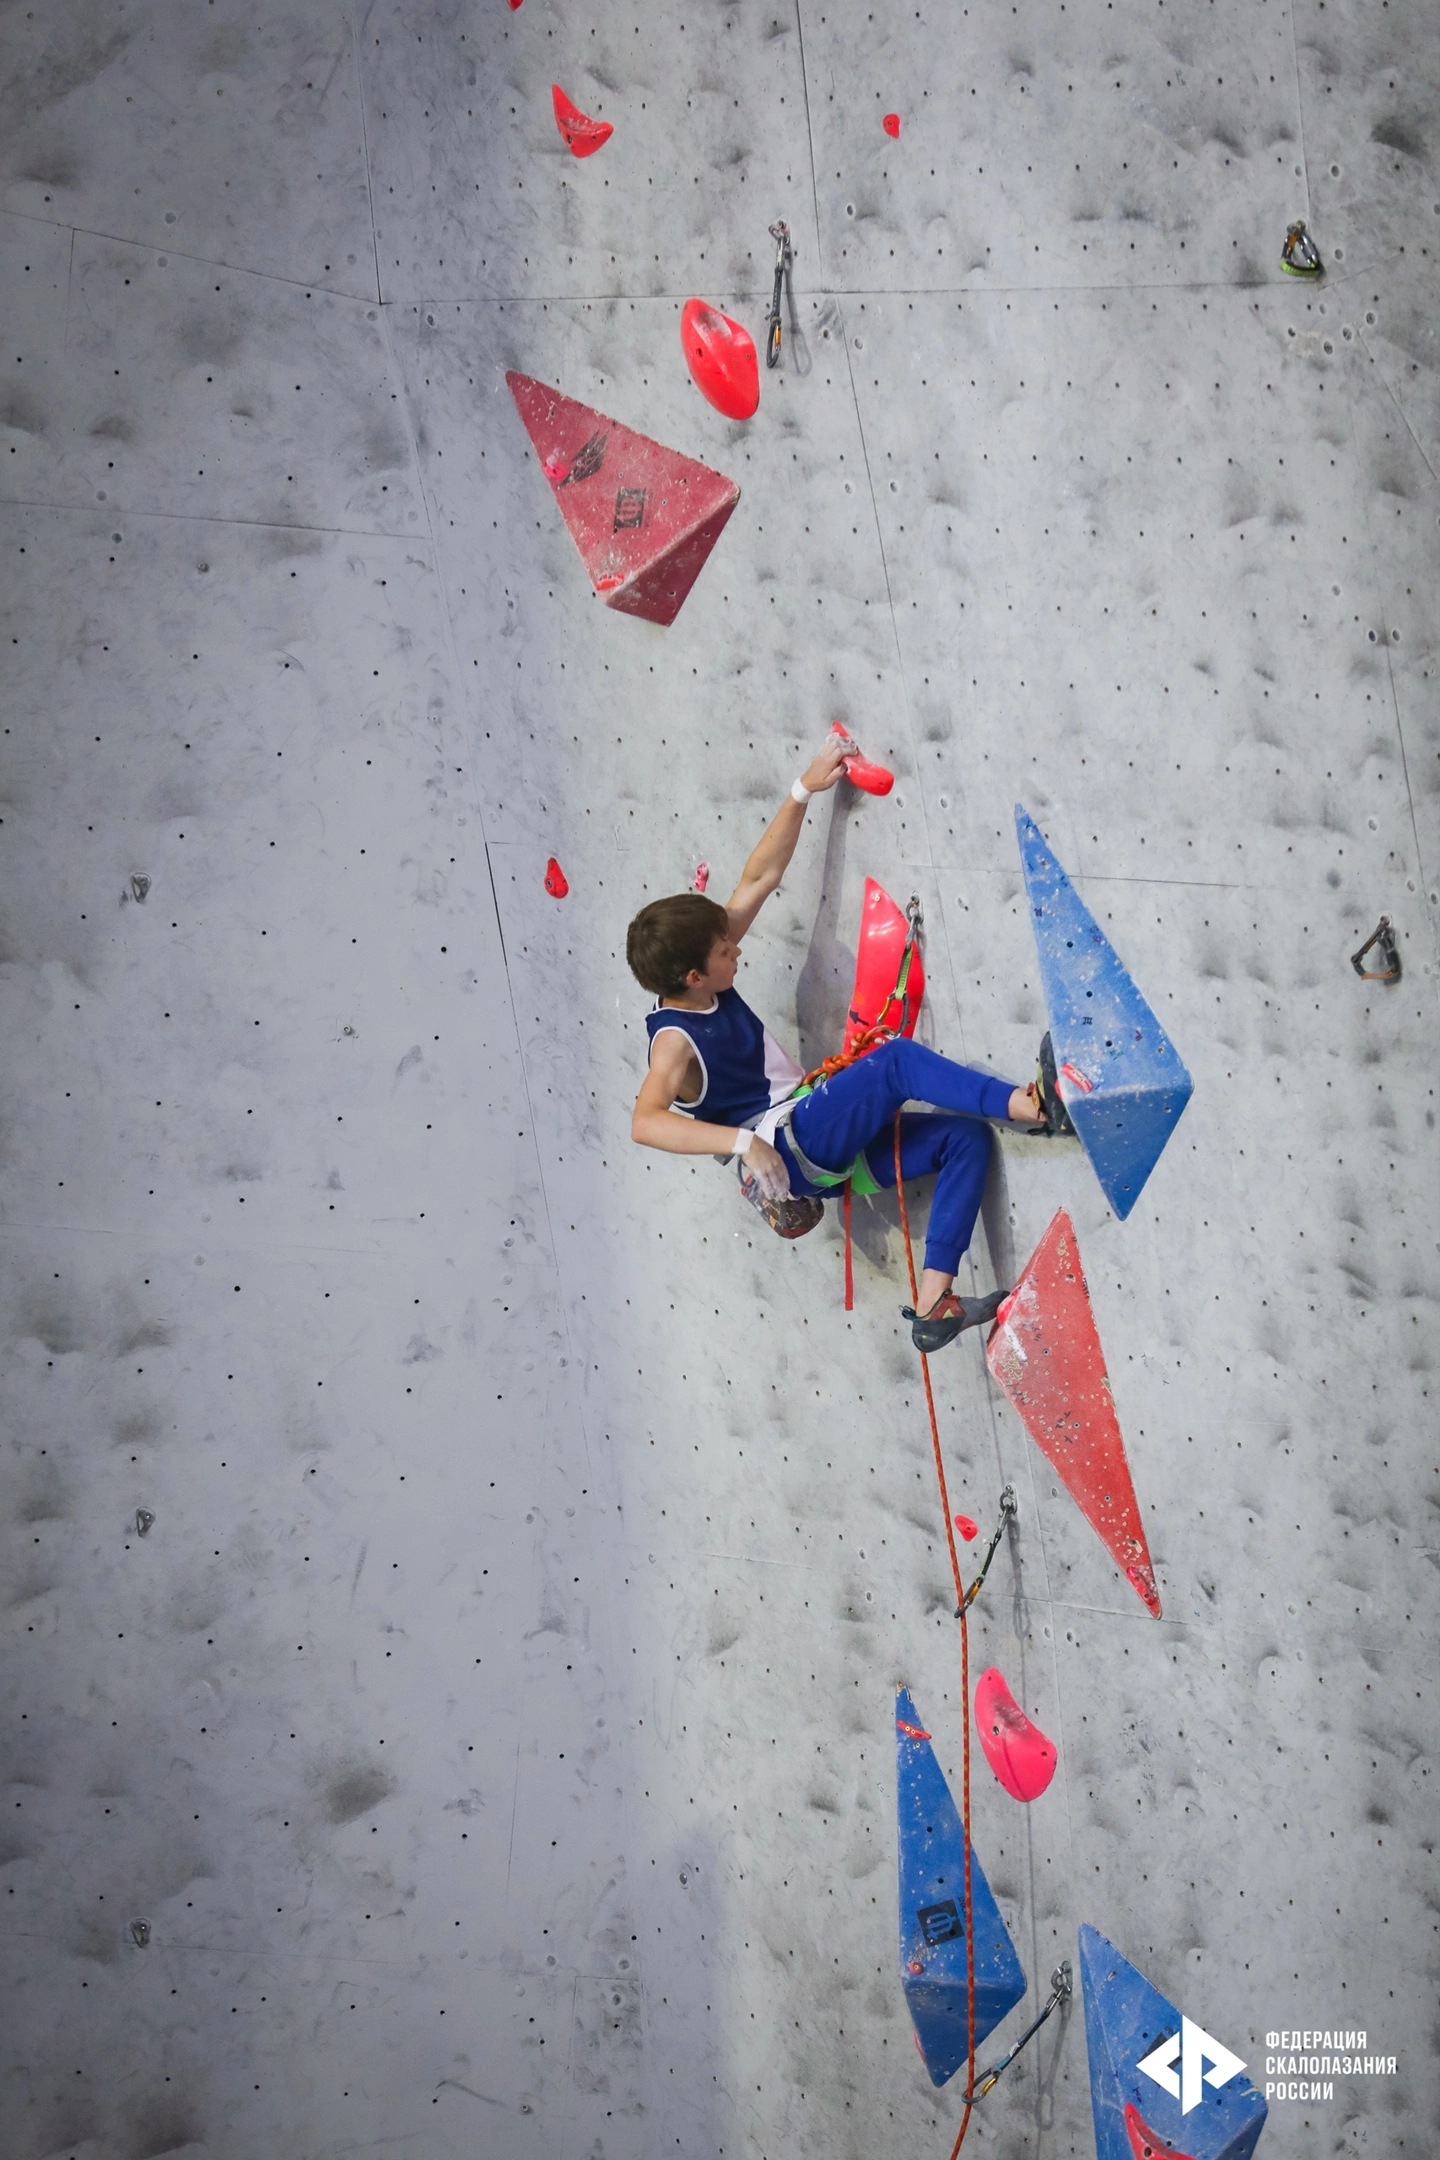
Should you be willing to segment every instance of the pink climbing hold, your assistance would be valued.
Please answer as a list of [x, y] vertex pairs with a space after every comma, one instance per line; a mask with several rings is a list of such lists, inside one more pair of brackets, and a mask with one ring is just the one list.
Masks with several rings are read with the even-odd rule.
[[686, 302], [681, 321], [681, 345], [691, 375], [702, 394], [723, 415], [736, 421], [749, 419], [758, 408], [760, 393], [759, 369], [755, 345], [746, 328], [704, 301], [694, 297]]
[[582, 112], [575, 106], [558, 84], [553, 84], [552, 97], [556, 125], [566, 144], [576, 158], [587, 158], [603, 147], [613, 133], [613, 127], [610, 123], [593, 119]]
[[889, 113], [884, 116], [882, 123], [885, 131], [890, 137], [898, 139], [901, 131], [901, 123], [900, 116], [895, 113]]
[[992, 1667], [980, 1676], [975, 1693], [975, 1720], [981, 1746], [997, 1779], [1015, 1800], [1028, 1803], [1043, 1793], [1053, 1778], [1058, 1759], [1056, 1749], [1014, 1700], [999, 1669]]
[[710, 865], [703, 861], [696, 866], [691, 889], [698, 893], [704, 894], [707, 890], [710, 873]]
[[878, 796], [887, 795], [894, 786], [894, 774], [887, 769], [865, 758], [842, 724], [838, 721], [832, 723], [831, 733], [841, 738], [848, 747], [844, 763], [845, 776], [850, 783], [865, 792]]
[[558, 860], [552, 856], [547, 862], [544, 883], [546, 891], [553, 897], [559, 899], [566, 897], [570, 890], [568, 882]]
[[978, 1534], [978, 1526], [970, 1517], [960, 1514], [956, 1514], [953, 1519], [956, 1528], [966, 1542], [973, 1541]]

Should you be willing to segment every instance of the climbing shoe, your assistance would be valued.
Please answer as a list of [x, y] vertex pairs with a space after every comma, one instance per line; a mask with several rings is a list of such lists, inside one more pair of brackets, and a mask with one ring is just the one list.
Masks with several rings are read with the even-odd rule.
[[1041, 1106], [1042, 1123], [1038, 1130], [1048, 1135], [1074, 1135], [1075, 1129], [1058, 1090], [1058, 1078], [1051, 1037], [1048, 1030], [1041, 1040], [1036, 1084]]
[[743, 1196], [777, 1235], [790, 1240], [804, 1236], [818, 1226], [824, 1216], [824, 1202], [817, 1196], [790, 1196], [777, 1200], [767, 1198], [758, 1180], [741, 1161], [738, 1165], [740, 1188]]
[[917, 1349], [928, 1355], [946, 1345], [967, 1329], [993, 1321], [1009, 1292], [996, 1290], [983, 1298], [967, 1298], [948, 1291], [937, 1302], [931, 1312], [922, 1317], [912, 1308], [902, 1308], [902, 1317], [911, 1322], [912, 1341]]

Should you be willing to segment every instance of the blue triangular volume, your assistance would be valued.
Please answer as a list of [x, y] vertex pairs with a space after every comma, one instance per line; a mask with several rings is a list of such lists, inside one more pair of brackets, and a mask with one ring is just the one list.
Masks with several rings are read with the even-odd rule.
[[1192, 1093], [1193, 1082], [1167, 1035], [1080, 898], [1032, 818], [1017, 804], [1016, 824], [1062, 1098], [1112, 1209], [1121, 1220], [1127, 1217]]
[[[908, 1692], [901, 1690], [896, 1704], [899, 1885], [899, 1934], [901, 1978], [920, 2049], [933, 2083], [940, 2087], [966, 2065], [969, 2053], [965, 1938], [964, 1835], [961, 1819]], [[971, 1854], [971, 1915], [974, 1939], [975, 2041], [976, 2047], [1025, 1995], [1026, 1979], [972, 1843]]]
[[[1249, 2160], [1265, 2123], [1267, 2108], [1263, 2096], [1239, 2070], [1217, 2089], [1197, 2078], [1199, 2096], [1188, 2110], [1138, 2065], [1165, 2041], [1184, 2032], [1186, 2045], [1199, 2046], [1206, 2038], [1097, 1931], [1083, 1924], [1079, 1933], [1079, 1955], [1097, 2160], [1137, 2160], [1147, 2152], [1180, 2160]], [[1203, 2051], [1195, 2072], [1210, 2059]]]

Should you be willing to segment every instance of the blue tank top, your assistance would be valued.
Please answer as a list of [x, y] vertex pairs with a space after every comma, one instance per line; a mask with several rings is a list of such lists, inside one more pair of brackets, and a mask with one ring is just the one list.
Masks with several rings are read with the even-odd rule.
[[674, 1102], [671, 1109], [718, 1124], [755, 1127], [768, 1111], [787, 1100], [804, 1077], [803, 1070], [775, 1040], [734, 988], [720, 993], [709, 1011], [695, 1011], [663, 1004], [658, 1000], [645, 1019], [651, 1043], [660, 1032], [674, 1029], [688, 1038], [701, 1069], [702, 1088], [695, 1102]]

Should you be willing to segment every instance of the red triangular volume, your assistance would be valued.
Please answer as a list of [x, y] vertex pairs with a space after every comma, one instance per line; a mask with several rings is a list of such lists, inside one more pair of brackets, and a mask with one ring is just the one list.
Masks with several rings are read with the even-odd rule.
[[515, 404], [596, 591], [609, 606], [665, 626], [672, 623], [739, 499], [739, 487], [723, 475], [620, 424], [532, 378], [512, 371], [506, 377]]
[[1161, 1606], [1071, 1220], [1063, 1209], [1058, 1211], [996, 1319], [985, 1353], [990, 1371], [1019, 1414], [1026, 1427], [1152, 1615], [1160, 1618]]
[[598, 151], [613, 134], [613, 124], [591, 118], [577, 108], [557, 83], [552, 88], [552, 101], [556, 125], [567, 146], [576, 158], [586, 158]]

